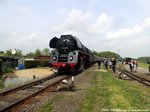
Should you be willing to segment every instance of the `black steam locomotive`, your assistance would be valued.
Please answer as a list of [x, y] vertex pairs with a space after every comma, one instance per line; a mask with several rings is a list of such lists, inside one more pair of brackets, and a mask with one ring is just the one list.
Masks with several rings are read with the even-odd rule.
[[79, 39], [74, 36], [70, 35], [61, 35], [60, 38], [55, 37], [51, 39], [49, 44], [50, 48], [54, 48], [55, 49], [51, 51], [50, 62], [50, 66], [53, 67], [59, 71], [57, 72], [74, 72], [79, 70], [83, 70], [99, 60], [99, 57], [93, 55], [93, 53], [81, 43]]

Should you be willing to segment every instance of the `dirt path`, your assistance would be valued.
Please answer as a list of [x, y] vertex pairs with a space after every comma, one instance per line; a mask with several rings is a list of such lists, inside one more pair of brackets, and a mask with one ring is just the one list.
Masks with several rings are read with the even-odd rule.
[[[93, 67], [89, 69], [85, 71], [83, 71], [85, 72], [79, 75], [75, 78], [75, 87], [76, 85], [75, 91], [71, 92], [64, 91], [60, 92], [53, 93], [50, 95], [49, 96], [49, 100], [53, 106], [53, 108], [52, 112], [74, 112], [78, 111], [78, 110], [83, 102], [83, 100], [84, 100], [87, 93], [87, 90], [91, 87], [92, 83], [91, 80], [93, 77], [94, 76]], [[36, 108], [36, 112], [38, 109], [39, 108]]]
[[81, 103], [82, 103], [86, 93], [86, 91], [89, 87], [91, 83], [92, 74], [89, 74], [89, 72], [92, 68], [88, 70], [83, 73], [76, 78], [75, 87], [76, 85], [76, 90], [73, 92], [63, 92], [59, 94], [64, 98], [61, 98], [56, 100], [55, 99], [53, 103], [54, 107], [54, 110], [51, 112], [58, 112], [58, 110], [61, 110], [61, 112], [75, 112], [79, 107]]

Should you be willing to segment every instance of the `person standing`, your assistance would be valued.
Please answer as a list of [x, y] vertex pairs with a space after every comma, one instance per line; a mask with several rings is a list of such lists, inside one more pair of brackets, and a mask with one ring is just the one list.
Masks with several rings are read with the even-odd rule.
[[133, 65], [135, 67], [133, 67], [135, 74], [137, 71], [137, 67], [136, 60], [134, 60]]
[[131, 64], [132, 70], [131, 72], [135, 71], [134, 70], [134, 62], [135, 61], [131, 60]]
[[112, 58], [112, 69], [113, 73], [116, 73], [116, 59], [114, 58]]
[[150, 72], [150, 60], [148, 61], [149, 69], [149, 74]]
[[108, 70], [108, 61], [106, 60], [104, 61], [105, 69]]
[[109, 60], [109, 66], [110, 70], [112, 67], [112, 62], [113, 61]]
[[132, 62], [131, 61], [127, 64], [129, 64], [130, 71], [132, 72]]
[[96, 62], [98, 63], [99, 70], [101, 67], [101, 61]]

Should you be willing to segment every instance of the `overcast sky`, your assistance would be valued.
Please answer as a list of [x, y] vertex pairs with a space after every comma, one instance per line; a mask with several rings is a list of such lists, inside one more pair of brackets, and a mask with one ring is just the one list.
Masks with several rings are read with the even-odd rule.
[[15, 49], [21, 49], [25, 54], [31, 51], [35, 51], [38, 47], [42, 50], [44, 48], [49, 48], [49, 40], [55, 36], [59, 37], [63, 34], [72, 34], [78, 37], [85, 46], [92, 50], [99, 51], [112, 51], [118, 53], [123, 57], [129, 56], [131, 57], [150, 56], [150, 0], [0, 0], [0, 50]]

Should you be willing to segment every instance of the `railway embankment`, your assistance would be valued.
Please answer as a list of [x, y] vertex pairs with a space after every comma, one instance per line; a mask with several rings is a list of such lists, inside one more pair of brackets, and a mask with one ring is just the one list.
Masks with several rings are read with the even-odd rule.
[[41, 108], [40, 112], [46, 112], [46, 109], [47, 110], [54, 112], [58, 112], [61, 108], [61, 112], [91, 112], [112, 111], [116, 112], [117, 111], [143, 111], [147, 112], [150, 111], [150, 91], [149, 87], [146, 86], [141, 84], [136, 81], [132, 80], [123, 80], [119, 79], [113, 74], [102, 69], [100, 70], [96, 68], [98, 67], [94, 67], [87, 70], [76, 78], [76, 83], [75, 81], [76, 88], [74, 92], [58, 92], [57, 95], [50, 100], [45, 105], [43, 108]]
[[[150, 111], [150, 88], [136, 81], [129, 78], [125, 80], [117, 79], [117, 75], [113, 74], [110, 72], [103, 69], [97, 69], [98, 67], [97, 66], [93, 66], [85, 71], [79, 75], [75, 77], [75, 87], [74, 91], [66, 91], [52, 92], [47, 92], [43, 95], [38, 96], [33, 100], [29, 102], [27, 102], [27, 105], [31, 105], [32, 108], [27, 108], [27, 110], [38, 112], [59, 112], [61, 109], [61, 112], [88, 112], [115, 111], [113, 112], [120, 111], [142, 111], [146, 112]], [[37, 70], [40, 68], [32, 70], [31, 69], [22, 71], [17, 71], [23, 73], [21, 74], [18, 73], [18, 77], [20, 78], [29, 77], [27, 78], [32, 78], [33, 73], [36, 74], [36, 77], [40, 77], [45, 76], [48, 72], [49, 70], [44, 68], [40, 69], [41, 71]], [[16, 75], [17, 73], [15, 73], [15, 77]]]

